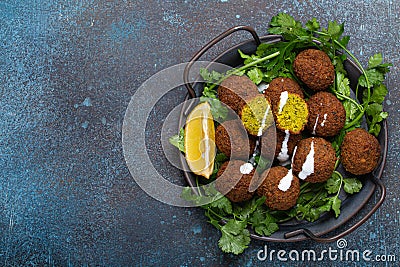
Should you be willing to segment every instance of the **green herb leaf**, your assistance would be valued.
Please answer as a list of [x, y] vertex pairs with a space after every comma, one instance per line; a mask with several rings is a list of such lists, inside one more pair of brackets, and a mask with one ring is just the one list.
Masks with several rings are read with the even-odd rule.
[[320, 25], [316, 18], [312, 18], [312, 20], [310, 20], [305, 24], [307, 25], [305, 25], [308, 30], [312, 31], [316, 31], [320, 29]]
[[[379, 104], [382, 104], [388, 92], [388, 91], [385, 85], [384, 84], [380, 84], [375, 86], [374, 86], [370, 100], [371, 102], [375, 102]], [[364, 93], [364, 100], [365, 98], [366, 97]]]
[[345, 99], [344, 96], [350, 97], [350, 91], [351, 91], [349, 79], [342, 73], [341, 72], [337, 72], [339, 73], [336, 73], [336, 87], [335, 91], [336, 95], [339, 100], [343, 100]]
[[284, 36], [286, 40], [293, 40], [297, 38], [297, 36], [301, 36], [308, 35], [306, 30], [302, 28], [302, 24], [298, 21], [297, 21], [291, 16], [285, 13], [279, 13], [279, 14], [271, 18], [270, 28], [268, 29], [269, 33], [274, 34], [280, 34]]
[[230, 253], [237, 255], [243, 252], [248, 246], [250, 242], [250, 232], [246, 229], [247, 223], [244, 221], [238, 221], [231, 218], [225, 225], [220, 228], [222, 235], [218, 243], [219, 247], [225, 252]]
[[257, 234], [265, 236], [269, 236], [278, 230], [279, 230], [279, 227], [274, 217], [266, 211], [264, 211], [261, 209], [257, 209], [253, 214], [249, 221], [250, 221], [254, 230]]
[[373, 103], [368, 106], [365, 111], [367, 115], [371, 118], [373, 118], [368, 121], [369, 128], [369, 132], [377, 137], [379, 133], [381, 128], [382, 127], [378, 124], [388, 117], [388, 113], [383, 111], [383, 109], [382, 105], [377, 103]]
[[181, 198], [185, 200], [190, 202], [197, 203], [198, 200], [200, 196], [196, 195], [192, 190], [192, 188], [188, 187], [184, 187], [181, 194]]
[[219, 81], [224, 76], [223, 74], [218, 72], [214, 70], [211, 71], [211, 73], [208, 69], [204, 68], [200, 68], [199, 72], [200, 72], [201, 77], [206, 81], [204, 82], [210, 83], [214, 83]]
[[210, 95], [208, 97], [203, 94], [204, 95], [200, 97], [200, 102], [208, 102], [210, 105], [212, 115], [214, 120], [216, 120], [220, 122], [225, 121], [228, 116], [229, 111], [228, 108], [217, 99]]
[[179, 132], [179, 134], [172, 136], [169, 138], [169, 142], [176, 147], [182, 152], [185, 153], [184, 140], [184, 130], [182, 127]]
[[329, 194], [333, 194], [337, 193], [340, 189], [341, 185], [341, 177], [336, 173], [338, 172], [333, 172], [332, 176], [327, 180], [325, 187]]
[[359, 84], [364, 87], [368, 87], [365, 76], [367, 76], [371, 87], [371, 85], [377, 85], [383, 82], [384, 80], [384, 74], [380, 72], [376, 69], [375, 68], [373, 69], [367, 69], [365, 73], [366, 74], [361, 75], [359, 79]]
[[380, 53], [374, 55], [369, 58], [368, 63], [369, 68], [374, 68], [378, 66], [382, 63], [383, 59], [382, 54]]
[[341, 201], [337, 195], [332, 198], [331, 197], [332, 208], [335, 213], [335, 215], [337, 218], [340, 214]]
[[345, 192], [350, 193], [348, 194], [353, 194], [358, 192], [362, 189], [362, 185], [361, 181], [355, 178], [346, 178], [344, 179], [343, 180], [344, 184], [344, 188]]
[[255, 197], [250, 200], [245, 202], [243, 205], [236, 205], [235, 207], [234, 216], [242, 220], [247, 220], [253, 213], [257, 208], [264, 204], [265, 200], [265, 197], [264, 197], [259, 198]]
[[263, 80], [263, 76], [264, 76], [263, 72], [258, 68], [255, 67], [247, 72], [247, 76], [257, 85]]
[[232, 204], [229, 200], [229, 199], [225, 197], [221, 197], [216, 200], [210, 203], [210, 207], [218, 208], [220, 210], [224, 212], [224, 215], [228, 214], [232, 214], [233, 210], [232, 208]]
[[339, 24], [335, 21], [330, 21], [332, 22], [328, 22], [328, 27], [327, 32], [329, 36], [333, 39], [339, 39], [339, 38], [342, 34], [344, 30], [344, 24]]

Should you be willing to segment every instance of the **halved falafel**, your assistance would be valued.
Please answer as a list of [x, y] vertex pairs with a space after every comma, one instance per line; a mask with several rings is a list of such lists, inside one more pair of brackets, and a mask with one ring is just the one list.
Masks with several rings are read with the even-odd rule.
[[229, 120], [231, 121], [226, 121], [216, 127], [215, 138], [215, 142], [218, 149], [228, 157], [234, 159], [242, 159], [247, 160], [254, 151], [256, 141], [253, 136], [248, 136], [247, 132], [242, 124], [241, 120]]
[[295, 75], [311, 89], [315, 91], [319, 91], [326, 90], [334, 82], [335, 74], [335, 70], [333, 65], [329, 57], [326, 53], [321, 50], [315, 49], [307, 49], [300, 52], [296, 57], [293, 63], [293, 68]]
[[263, 173], [264, 179], [263, 183], [260, 185], [256, 191], [257, 195], [266, 197], [265, 203], [270, 209], [277, 210], [287, 210], [295, 206], [300, 193], [300, 183], [298, 178], [291, 171], [284, 167], [280, 166], [276, 166], [271, 168]]
[[376, 167], [378, 163], [380, 156], [381, 150], [379, 142], [376, 137], [369, 133], [364, 129], [358, 128], [346, 133], [346, 134], [342, 143], [341, 148], [341, 158], [343, 166], [345, 170], [355, 175], [361, 175], [369, 173], [373, 171]]
[[298, 178], [312, 183], [323, 182], [329, 179], [333, 172], [335, 167], [336, 159], [336, 154], [334, 149], [330, 143], [324, 139], [320, 137], [311, 137], [299, 141], [297, 145], [293, 154], [292, 161], [292, 166], [293, 172]]
[[304, 128], [307, 123], [308, 119], [308, 113], [309, 113], [306, 101], [298, 95], [293, 93], [289, 93], [285, 91], [281, 93], [279, 102], [278, 103], [274, 110], [274, 114], [276, 119], [276, 124], [277, 128], [284, 131], [289, 130], [293, 134], [299, 134]]
[[341, 130], [343, 128], [346, 121], [346, 112], [344, 108], [342, 103], [332, 93], [321, 91], [311, 96], [307, 102], [309, 111], [309, 116], [307, 124], [307, 128], [310, 133], [317, 136], [328, 137], [337, 135]]
[[270, 126], [274, 123], [274, 120], [270, 103], [263, 95], [259, 94], [250, 100], [244, 105], [239, 114], [240, 117], [244, 126], [250, 135], [257, 136], [261, 136], [267, 129]]
[[227, 198], [233, 202], [240, 202], [248, 200], [252, 198], [255, 192], [249, 192], [249, 187], [253, 176], [259, 176], [251, 164], [241, 160], [230, 160], [232, 161], [227, 161], [222, 164], [217, 174], [217, 178], [215, 182], [215, 186], [217, 190], [226, 196]]
[[272, 106], [275, 108], [278, 104], [280, 100], [281, 94], [282, 93], [286, 91], [290, 93], [294, 93], [298, 95], [302, 98], [304, 98], [304, 94], [300, 86], [297, 82], [290, 78], [286, 77], [279, 77], [274, 79], [269, 83], [268, 88], [264, 91], [264, 95], [268, 98]]
[[224, 80], [219, 86], [217, 90], [218, 97], [220, 101], [224, 103], [237, 113], [239, 113], [242, 108], [246, 103], [249, 100], [260, 94], [257, 87], [247, 76], [242, 76], [232, 75]]

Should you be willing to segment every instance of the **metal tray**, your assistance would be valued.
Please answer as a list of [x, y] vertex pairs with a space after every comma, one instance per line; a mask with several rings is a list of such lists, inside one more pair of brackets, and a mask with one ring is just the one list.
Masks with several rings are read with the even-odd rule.
[[[279, 230], [270, 236], [261, 236], [251, 232], [251, 238], [273, 242], [295, 242], [310, 239], [320, 242], [330, 242], [335, 241], [352, 232], [369, 219], [372, 214], [380, 207], [384, 200], [386, 195], [386, 189], [381, 180], [386, 161], [388, 146], [388, 135], [387, 122], [383, 120], [381, 131], [378, 137], [381, 147], [382, 154], [378, 166], [372, 173], [358, 177], [363, 183], [363, 188], [358, 194], [351, 195], [341, 192], [340, 197], [342, 201], [341, 212], [340, 216], [336, 218], [330, 213], [326, 213], [315, 222], [299, 221], [293, 220], [279, 225]], [[250, 33], [253, 38], [240, 43], [223, 52], [212, 61], [235, 67], [244, 63], [237, 50], [239, 49], [245, 53], [250, 54], [255, 52], [259, 44], [263, 42], [279, 42], [284, 41], [282, 36], [278, 35], [268, 35], [259, 37], [253, 28], [246, 26], [237, 26], [227, 30], [212, 40], [196, 53], [187, 65], [184, 71], [184, 80], [188, 93], [186, 99], [188, 99], [200, 96], [202, 91], [202, 82], [195, 82], [193, 85], [189, 80], [189, 73], [192, 66], [206, 52], [212, 47], [226, 37], [237, 31], [245, 31]], [[363, 216], [352, 225], [345, 225], [349, 220], [360, 212], [371, 197], [377, 190], [381, 193], [379, 199], [372, 209]], [[358, 78], [361, 74], [361, 71], [354, 62], [348, 59], [345, 63], [345, 67], [348, 73], [351, 87], [355, 88]], [[180, 128], [184, 125], [186, 120], [186, 116], [193, 105], [183, 107], [179, 121]], [[195, 175], [190, 172], [184, 172], [185, 178], [190, 187], [196, 187]], [[327, 234], [343, 225], [345, 229], [328, 238]], [[181, 163], [186, 166], [186, 161], [183, 154], [181, 156]], [[339, 166], [339, 171], [344, 174], [344, 170]]]

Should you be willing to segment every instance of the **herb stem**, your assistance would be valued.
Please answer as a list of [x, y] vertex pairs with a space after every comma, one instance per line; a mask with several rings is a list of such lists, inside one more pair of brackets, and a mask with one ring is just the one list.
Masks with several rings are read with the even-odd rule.
[[207, 206], [207, 210], [212, 213], [221, 220], [226, 220], [228, 219], [215, 212], [212, 208], [208, 207]]
[[357, 106], [357, 108], [361, 111], [359, 112], [363, 112], [364, 109], [363, 106], [358, 103], [352, 98], [342, 94], [340, 92], [336, 92], [337, 95], [351, 102], [355, 105]]
[[215, 83], [214, 82], [211, 86], [210, 84], [209, 90], [213, 89], [216, 85], [218, 85], [224, 80], [231, 76], [241, 72], [246, 69], [254, 66], [265, 61], [273, 58], [279, 55], [280, 53], [280, 51], [278, 51], [271, 54], [256, 60], [245, 65], [239, 68], [235, 69], [232, 70], [234, 71], [229, 72]]
[[344, 179], [341, 173], [336, 170], [333, 172], [336, 173], [340, 178], [340, 185], [338, 190], [336, 194], [336, 196], [337, 198], [341, 190], [343, 183], [343, 179]]
[[[362, 65], [356, 57], [344, 46], [338, 41], [336, 40], [334, 40], [335, 45], [336, 44], [346, 52], [356, 63], [361, 70], [365, 77], [366, 82], [367, 86], [367, 98], [366, 105], [368, 105], [370, 101], [371, 93], [370, 88], [371, 86], [367, 74], [366, 76], [366, 72]], [[358, 97], [357, 95], [356, 97]]]

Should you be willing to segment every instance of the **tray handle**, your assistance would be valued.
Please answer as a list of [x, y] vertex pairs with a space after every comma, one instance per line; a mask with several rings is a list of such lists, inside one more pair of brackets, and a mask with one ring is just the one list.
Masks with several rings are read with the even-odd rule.
[[192, 57], [193, 58], [189, 61], [184, 70], [183, 76], [185, 87], [186, 87], [189, 94], [190, 98], [195, 98], [196, 96], [195, 90], [194, 90], [192, 85], [189, 80], [189, 73], [192, 66], [202, 55], [212, 47], [223, 39], [235, 32], [240, 31], [245, 31], [250, 32], [252, 36], [257, 45], [261, 44], [260, 38], [259, 37], [253, 27], [247, 26], [235, 26], [225, 31], [212, 40], [208, 43]]
[[319, 237], [309, 230], [305, 228], [297, 229], [297, 230], [285, 233], [284, 238], [291, 238], [296, 236], [302, 234], [311, 239], [317, 242], [326, 243], [336, 241], [355, 230], [369, 219], [372, 215], [382, 204], [386, 196], [386, 188], [381, 180], [377, 178], [373, 175], [370, 179], [379, 187], [380, 195], [381, 195], [379, 200], [369, 212], [360, 220], [355, 224], [346, 230], [332, 237]]

